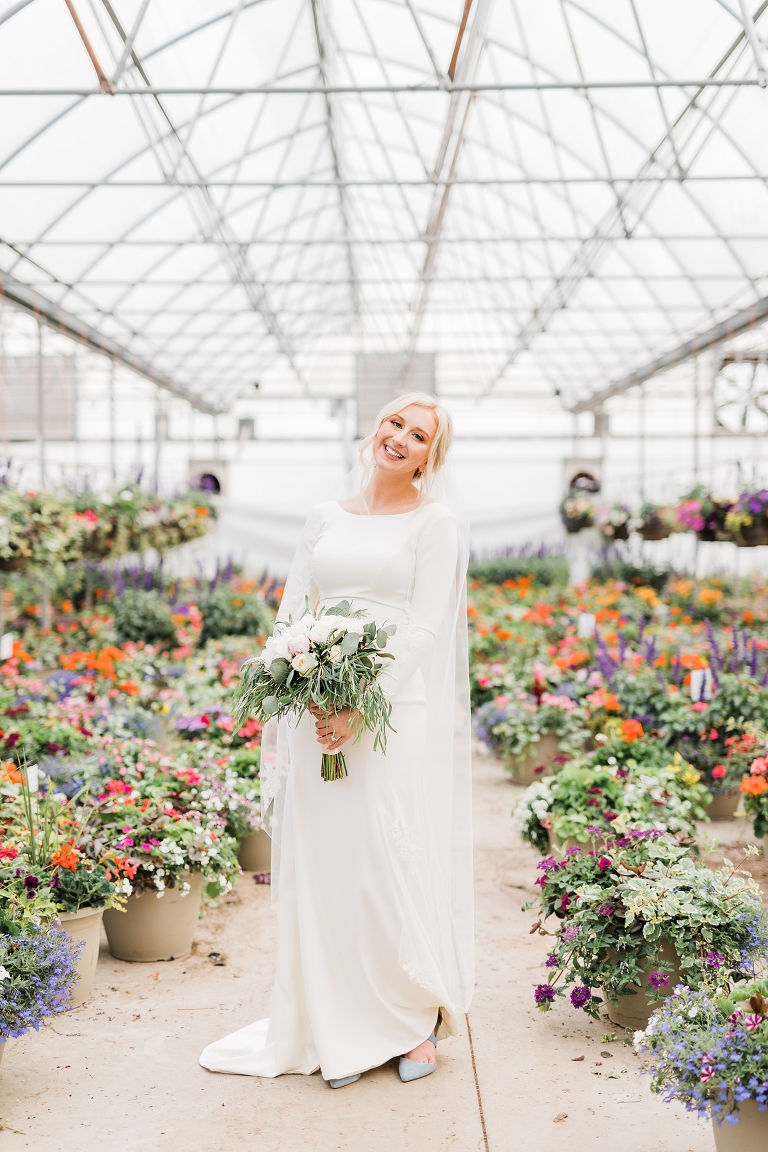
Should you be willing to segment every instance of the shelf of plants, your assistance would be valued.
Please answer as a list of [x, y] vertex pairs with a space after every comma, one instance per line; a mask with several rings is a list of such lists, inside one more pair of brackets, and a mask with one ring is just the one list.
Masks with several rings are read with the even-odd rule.
[[[471, 679], [477, 738], [506, 765], [512, 781], [526, 785], [513, 810], [513, 831], [539, 852], [535, 930], [549, 937], [552, 946], [533, 996], [543, 1012], [566, 1000], [572, 1008], [597, 1017], [601, 1010], [636, 1037], [655, 1090], [713, 1118], [718, 1150], [764, 1148], [768, 1139], [768, 1006], [760, 979], [768, 973], [768, 923], [758, 884], [744, 864], [768, 846], [768, 587], [757, 579], [735, 582], [623, 567], [624, 579], [593, 579], [577, 588], [557, 581], [552, 557], [531, 556], [527, 560], [514, 557], [496, 560], [492, 583], [483, 578], [489, 562], [472, 570], [470, 605]], [[756, 838], [744, 857], [715, 871], [702, 862], [696, 840], [703, 821], [732, 817], [741, 797]]]

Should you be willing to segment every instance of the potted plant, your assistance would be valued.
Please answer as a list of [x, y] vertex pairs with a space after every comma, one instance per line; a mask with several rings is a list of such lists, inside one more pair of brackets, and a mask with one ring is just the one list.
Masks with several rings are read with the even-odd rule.
[[726, 524], [726, 517], [733, 505], [733, 501], [726, 498], [714, 498], [703, 485], [697, 485], [690, 492], [683, 496], [676, 510], [676, 518], [683, 531], [687, 530], [694, 531], [700, 541], [728, 541], [733, 538]]
[[768, 919], [755, 881], [728, 862], [716, 872], [696, 862], [688, 848], [657, 832], [631, 829], [626, 837], [598, 842], [587, 856], [576, 847], [560, 863], [552, 857], [540, 863], [540, 914], [535, 928], [541, 932], [550, 914], [561, 919], [546, 966], [553, 974], [536, 991], [538, 1006], [544, 1010], [572, 984], [578, 994], [572, 1003], [597, 1018], [600, 1000], [592, 990], [603, 989], [611, 1021], [625, 1027], [645, 1026], [655, 1005], [680, 979], [689, 986], [714, 988], [754, 974], [754, 964], [768, 956]]
[[[530, 786], [518, 803], [513, 814], [513, 827], [524, 840], [546, 853], [552, 844], [588, 844], [595, 835], [611, 835], [629, 828], [677, 833], [693, 838], [696, 833], [696, 821], [706, 819], [704, 808], [708, 793], [700, 783], [700, 774], [677, 753], [673, 754], [657, 741], [613, 739], [589, 756], [564, 765], [554, 778], [541, 780]], [[629, 725], [637, 721], [623, 721], [630, 735]]]
[[656, 541], [668, 538], [672, 533], [679, 530], [679, 525], [675, 516], [675, 510], [669, 506], [660, 506], [645, 501], [634, 519], [633, 524], [643, 540], [648, 541]]
[[650, 1078], [651, 1090], [668, 1101], [677, 1100], [701, 1118], [711, 1117], [716, 1152], [764, 1152], [768, 1140], [768, 981], [762, 980], [735, 986], [729, 995], [716, 996], [706, 989], [696, 990], [681, 985], [653, 1015], [645, 1029], [634, 1034], [634, 1046]]
[[535, 695], [520, 691], [515, 698], [501, 694], [476, 712], [475, 730], [478, 737], [509, 769], [513, 783], [527, 785], [553, 769], [558, 762], [564, 762], [582, 749], [589, 736], [585, 723], [586, 714], [571, 697], [545, 692]]
[[763, 489], [755, 492], [743, 492], [726, 516], [726, 526], [731, 533], [736, 544], [740, 547], [751, 547], [768, 545], [768, 490]]
[[[743, 797], [745, 813], [752, 818], [754, 834], [757, 838], [763, 840], [764, 856], [768, 859], [768, 738], [763, 734], [757, 741], [754, 751], [761, 753], [755, 756], [750, 765], [748, 773], [743, 776], [740, 785], [740, 792]], [[760, 730], [754, 725], [753, 734]]]
[[592, 527], [594, 522], [595, 507], [592, 501], [582, 495], [570, 494], [561, 502], [559, 510], [562, 522], [568, 534], [575, 534], [585, 529]]
[[7, 893], [16, 892], [20, 900], [32, 890], [41, 898], [47, 896], [46, 906], [39, 906], [39, 918], [56, 919], [78, 947], [77, 976], [71, 1007], [78, 1007], [90, 998], [98, 957], [102, 918], [105, 908], [123, 909], [129, 888], [103, 860], [95, 861], [88, 858], [79, 847], [81, 825], [76, 815], [75, 804], [80, 794], [63, 803], [53, 793], [51, 784], [43, 797], [35, 791], [37, 767], [24, 765], [16, 799], [5, 797], [5, 838], [0, 867], [0, 880]]
[[117, 869], [130, 870], [131, 892], [124, 915], [108, 909], [103, 919], [111, 952], [119, 959], [145, 962], [182, 957], [190, 952], [204, 887], [207, 897], [215, 899], [229, 891], [239, 870], [235, 856], [235, 841], [225, 831], [223, 784], [188, 767], [162, 767], [144, 776], [138, 769], [128, 778], [109, 780], [89, 811], [90, 851], [95, 858], [109, 856]]
[[629, 539], [629, 525], [631, 514], [630, 509], [622, 503], [608, 506], [600, 506], [595, 510], [594, 523], [605, 540], [611, 542], [618, 540], [625, 541]]

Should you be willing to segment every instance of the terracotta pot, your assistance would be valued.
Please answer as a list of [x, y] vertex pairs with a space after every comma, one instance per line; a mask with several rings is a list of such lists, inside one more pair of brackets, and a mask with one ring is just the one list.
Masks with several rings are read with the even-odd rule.
[[74, 941], [83, 942], [83, 947], [77, 964], [78, 982], [73, 990], [72, 1008], [78, 1007], [90, 999], [98, 960], [101, 928], [104, 909], [87, 907], [73, 913], [60, 912], [59, 917], [61, 926]]
[[710, 819], [714, 821], [723, 820], [732, 820], [738, 807], [740, 796], [740, 792], [726, 792], [724, 793], [713, 793], [711, 801], [706, 806], [706, 812]]
[[261, 829], [251, 835], [243, 838], [239, 843], [238, 860], [243, 871], [266, 872], [271, 871], [271, 839], [265, 830]]
[[[544, 733], [536, 744], [532, 745], [523, 756], [515, 758], [510, 765], [512, 783], [526, 786], [552, 772], [555, 767], [555, 759], [559, 754], [559, 742], [558, 737], [550, 733]], [[536, 772], [535, 768], [543, 767], [543, 771]]]
[[764, 1152], [768, 1146], [768, 1111], [759, 1112], [755, 1100], [748, 1100], [741, 1103], [738, 1108], [739, 1120], [738, 1124], [732, 1125], [725, 1120], [719, 1128], [713, 1119], [713, 1129], [716, 1152]]
[[168, 888], [160, 899], [154, 891], [128, 897], [126, 913], [108, 909], [104, 915], [104, 924], [111, 953], [118, 959], [134, 962], [151, 962], [183, 958], [190, 953], [199, 915], [202, 891], [202, 877], [200, 873], [185, 873], [183, 879], [192, 886], [186, 896], [182, 896], [178, 887]]
[[[652, 1014], [660, 1007], [660, 1003], [650, 1004], [645, 994], [648, 974], [656, 969], [656, 964], [649, 961], [637, 993], [619, 996], [618, 1007], [604, 994], [608, 1017], [611, 1022], [630, 1030], [645, 1029]], [[668, 941], [664, 941], [660, 950], [658, 959], [666, 961], [674, 965], [673, 971], [668, 974], [670, 990], [680, 981], [680, 971], [678, 957], [675, 949]]]
[[751, 525], [744, 525], [740, 530], [736, 538], [737, 545], [741, 547], [752, 547], [768, 545], [768, 521], [764, 516], [761, 520], [757, 520]]

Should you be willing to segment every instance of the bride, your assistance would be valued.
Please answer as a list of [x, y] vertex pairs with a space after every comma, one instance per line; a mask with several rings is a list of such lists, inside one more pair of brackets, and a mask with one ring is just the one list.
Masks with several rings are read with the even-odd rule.
[[[263, 733], [261, 780], [263, 813], [272, 838], [272, 890], [278, 916], [277, 968], [271, 1016], [206, 1047], [199, 1062], [211, 1071], [263, 1076], [320, 1071], [334, 1089], [397, 1056], [403, 1082], [435, 1071], [437, 1040], [457, 1033], [473, 991], [473, 962], [469, 702], [466, 639], [466, 535], [451, 507], [450, 485], [443, 469], [452, 438], [451, 417], [430, 395], [414, 393], [398, 397], [378, 414], [376, 431], [362, 442], [363, 484], [355, 497], [318, 504], [308, 518], [279, 609], [276, 628], [301, 614], [307, 596], [313, 609], [347, 600], [378, 623], [398, 626], [379, 683], [393, 707], [386, 754], [374, 751], [372, 732], [355, 741], [357, 719], [346, 710], [329, 716], [305, 714], [298, 723], [270, 721]], [[344, 749], [349, 776], [327, 783], [320, 774], [321, 752]]]

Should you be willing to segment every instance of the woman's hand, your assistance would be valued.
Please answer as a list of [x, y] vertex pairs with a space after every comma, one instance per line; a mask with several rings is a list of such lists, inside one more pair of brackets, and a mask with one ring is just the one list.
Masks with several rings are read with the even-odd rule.
[[361, 719], [360, 714], [352, 711], [348, 708], [343, 708], [337, 712], [326, 714], [312, 702], [310, 710], [316, 721], [315, 727], [318, 741], [331, 753], [338, 751], [342, 746], [355, 736]]

